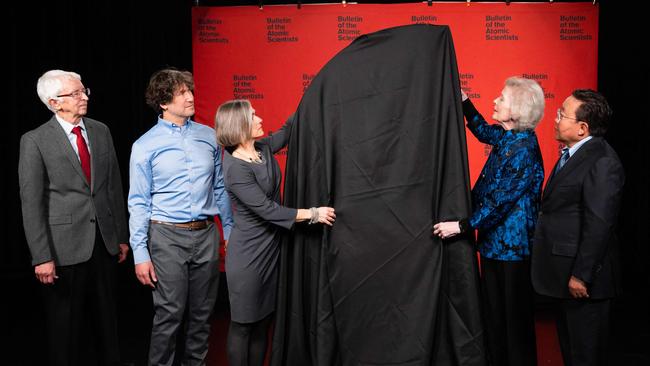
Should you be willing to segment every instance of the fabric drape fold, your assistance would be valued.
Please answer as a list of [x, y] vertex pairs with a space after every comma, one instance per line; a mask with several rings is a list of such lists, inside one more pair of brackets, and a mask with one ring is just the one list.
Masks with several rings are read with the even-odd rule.
[[285, 205], [290, 207], [333, 206], [337, 213], [337, 221], [331, 229], [316, 225], [297, 225], [282, 243], [277, 313], [271, 365], [485, 365], [476, 255], [471, 238], [461, 237], [443, 242], [431, 234], [433, 224], [440, 221], [468, 217], [470, 213], [470, 192], [466, 145], [457, 67], [451, 34], [447, 26], [411, 25], [387, 29], [359, 37], [327, 63], [311, 83], [298, 108], [289, 146], [285, 183]]

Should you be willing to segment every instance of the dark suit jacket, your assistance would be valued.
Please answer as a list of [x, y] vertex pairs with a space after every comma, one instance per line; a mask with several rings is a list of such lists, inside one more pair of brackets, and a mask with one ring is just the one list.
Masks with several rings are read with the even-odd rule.
[[615, 296], [619, 288], [618, 247], [615, 231], [624, 181], [624, 171], [617, 154], [605, 140], [599, 137], [595, 137], [580, 148], [554, 177], [551, 177], [544, 190], [534, 241], [532, 259], [532, 280], [534, 288], [539, 294], [559, 298], [571, 298], [568, 289], [568, 282], [572, 275], [586, 282], [591, 299], [611, 298]]
[[24, 230], [34, 266], [54, 259], [56, 266], [75, 264], [85, 262], [91, 257], [95, 240], [97, 222], [107, 250], [112, 256], [119, 252], [119, 243], [128, 243], [128, 232], [125, 214], [124, 200], [119, 169], [111, 135], [107, 126], [89, 118], [83, 118], [89, 141], [91, 157], [91, 184], [86, 181], [79, 160], [62, 128], [54, 116], [48, 122], [22, 136], [20, 144], [19, 178]]

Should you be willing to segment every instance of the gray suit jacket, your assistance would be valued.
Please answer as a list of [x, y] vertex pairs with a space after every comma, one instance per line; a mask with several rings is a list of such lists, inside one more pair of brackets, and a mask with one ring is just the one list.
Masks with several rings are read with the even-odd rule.
[[95, 240], [97, 222], [107, 250], [112, 256], [119, 252], [119, 243], [128, 243], [128, 233], [120, 173], [112, 138], [108, 127], [102, 123], [88, 118], [84, 119], [91, 152], [91, 185], [85, 178], [79, 160], [62, 128], [54, 116], [48, 122], [22, 136], [20, 144], [19, 178], [24, 230], [34, 266], [54, 259], [56, 266], [69, 265], [85, 262], [91, 257]]

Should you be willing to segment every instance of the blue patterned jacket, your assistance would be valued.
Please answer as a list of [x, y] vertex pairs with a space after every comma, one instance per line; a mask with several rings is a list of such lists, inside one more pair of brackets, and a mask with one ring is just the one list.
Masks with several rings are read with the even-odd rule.
[[463, 109], [468, 127], [480, 142], [492, 145], [492, 150], [472, 191], [473, 215], [467, 220], [470, 227], [478, 230], [478, 244], [481, 255], [491, 259], [507, 261], [519, 261], [529, 258], [539, 206], [544, 175], [541, 153], [535, 131], [507, 131], [498, 125], [489, 125], [474, 107], [470, 100], [463, 103]]

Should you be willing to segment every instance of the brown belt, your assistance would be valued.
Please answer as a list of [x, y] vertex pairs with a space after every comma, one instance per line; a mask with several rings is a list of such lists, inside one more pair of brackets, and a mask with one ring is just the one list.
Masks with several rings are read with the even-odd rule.
[[151, 220], [151, 223], [164, 225], [191, 230], [200, 230], [205, 229], [208, 225], [210, 221], [207, 219], [203, 219], [205, 220], [194, 221], [182, 223], [174, 223], [162, 221], [155, 220]]

